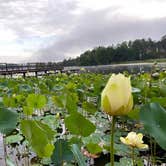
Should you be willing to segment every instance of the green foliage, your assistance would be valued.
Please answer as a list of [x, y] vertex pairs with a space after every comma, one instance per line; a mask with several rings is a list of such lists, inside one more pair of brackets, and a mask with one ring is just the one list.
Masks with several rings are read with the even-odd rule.
[[166, 102], [166, 97], [152, 97], [151, 100], [151, 102], [155, 102], [159, 104], [164, 107], [166, 107], [166, 103], [165, 100]]
[[34, 110], [33, 107], [27, 106], [23, 106], [23, 111], [25, 115], [32, 115]]
[[54, 145], [52, 143], [54, 136], [54, 131], [52, 131], [50, 127], [49, 127], [45, 124], [35, 120], [23, 120], [20, 122], [21, 128], [21, 130], [23, 134], [29, 142], [32, 147], [35, 151], [39, 157], [50, 157], [52, 154], [54, 147]]
[[55, 115], [46, 115], [48, 116], [44, 116], [42, 119], [42, 123], [43, 122], [46, 124], [52, 129], [57, 130], [55, 129], [59, 126], [59, 122]]
[[73, 93], [69, 92], [71, 93], [67, 92], [66, 93], [66, 102], [65, 107], [68, 111], [69, 113], [73, 113], [77, 111], [77, 103], [78, 99], [77, 98], [77, 94]]
[[3, 103], [5, 107], [12, 107], [13, 108], [21, 106], [22, 103], [24, 99], [25, 98], [21, 95], [15, 95], [11, 96], [10, 97], [8, 96], [4, 96], [3, 99]]
[[130, 154], [130, 149], [125, 145], [121, 143], [122, 144], [115, 144], [115, 154], [119, 156], [125, 156], [126, 154]]
[[17, 143], [20, 142], [22, 139], [23, 141], [23, 136], [22, 136], [19, 134], [15, 135], [11, 135], [5, 138], [6, 145], [7, 144]]
[[[115, 162], [115, 166], [133, 166], [133, 164], [131, 158], [130, 158], [125, 157], [121, 158], [119, 162]], [[144, 166], [144, 164], [142, 160], [143, 159], [136, 159], [135, 164], [138, 166]], [[104, 166], [110, 166], [110, 163], [109, 163]]]
[[91, 153], [93, 154], [97, 154], [102, 152], [102, 148], [97, 144], [92, 142], [90, 144], [89, 142], [86, 146], [87, 150]]
[[46, 104], [47, 101], [45, 96], [40, 94], [29, 94], [26, 100], [27, 106], [31, 108], [38, 109], [39, 109], [43, 108]]
[[63, 94], [59, 94], [55, 96], [56, 95], [52, 96], [54, 97], [52, 98], [55, 105], [60, 108], [64, 108], [70, 113], [76, 112], [77, 110], [77, 106], [78, 98], [76, 93], [71, 92], [67, 90], [65, 90], [64, 89]]
[[92, 103], [88, 102], [84, 102], [82, 106], [83, 109], [88, 112], [94, 114], [97, 110], [95, 105], [91, 102]]
[[75, 159], [78, 163], [79, 166], [86, 166], [87, 165], [85, 161], [85, 158], [81, 152], [77, 144], [73, 144], [71, 149], [74, 155]]
[[[20, 78], [0, 78], [0, 131], [5, 134], [7, 134], [6, 143], [10, 144], [18, 142], [19, 146], [24, 148], [29, 145], [30, 146], [29, 151], [34, 150], [36, 156], [42, 158], [34, 164], [43, 165], [47, 165], [51, 164], [51, 154], [55, 165], [59, 161], [64, 161], [66, 165], [77, 164], [87, 165], [86, 158], [80, 150], [81, 146], [91, 153], [98, 154], [101, 158], [100, 154], [109, 152], [110, 148], [110, 118], [100, 110], [100, 98], [101, 92], [105, 85], [110, 75], [94, 74], [95, 73], [70, 74], [60, 73], [55, 76], [39, 77], [41, 78], [29, 77], [24, 79]], [[120, 142], [120, 136], [126, 136], [129, 131], [132, 131], [145, 134], [144, 141], [150, 146], [147, 139], [151, 136], [154, 137], [153, 141], [155, 141], [164, 149], [165, 128], [164, 125], [165, 122], [164, 113], [166, 93], [166, 72], [160, 72], [158, 77], [154, 78], [152, 75], [147, 73], [135, 75], [130, 75], [133, 88], [132, 89], [134, 104], [133, 110], [126, 117], [117, 117], [116, 130], [114, 139], [115, 141], [115, 155], [122, 158], [117, 164], [123, 165], [126, 161], [125, 157], [130, 160], [130, 148]], [[149, 155], [150, 150], [145, 153], [137, 151], [135, 153], [139, 155], [137, 165], [141, 166], [142, 161], [141, 157], [145, 155]], [[156, 102], [163, 106], [164, 108], [151, 104], [142, 108], [141, 107], [150, 102]], [[70, 147], [72, 150], [75, 160], [69, 160], [67, 156], [71, 154]], [[34, 110], [42, 113], [40, 114], [33, 114]], [[157, 146], [157, 150], [161, 151], [160, 147]], [[64, 154], [59, 157], [60, 151]], [[4, 104], [8, 108], [4, 110]], [[64, 149], [60, 150], [61, 144]], [[164, 154], [159, 157], [164, 158]], [[17, 128], [17, 130], [12, 130]]]
[[165, 142], [166, 134], [166, 129], [165, 125], [166, 119], [166, 110], [158, 104], [156, 103], [151, 103], [146, 105], [141, 108], [140, 117], [140, 118], [144, 125], [145, 129], [149, 134], [150, 135], [155, 138], [156, 142], [164, 149], [166, 150], [166, 140]]
[[115, 166], [133, 166], [132, 160], [130, 158], [124, 157], [120, 159], [120, 162], [116, 162]]
[[166, 40], [154, 41], [150, 39], [147, 40], [143, 39], [135, 39], [137, 40], [126, 42], [128, 41], [125, 41], [115, 46], [102, 47], [100, 46], [95, 48], [91, 50], [88, 50], [81, 54], [79, 57], [71, 59], [65, 60], [61, 63], [64, 66], [83, 66], [102, 65], [106, 65], [111, 63], [115, 63], [129, 61], [141, 60], [152, 59], [161, 58], [165, 58], [166, 48]]
[[139, 108], [136, 108], [134, 109], [128, 113], [128, 117], [130, 117], [132, 119], [139, 120], [139, 115], [140, 111]]
[[19, 90], [22, 92], [28, 92], [28, 93], [32, 91], [32, 89], [30, 85], [26, 84], [22, 84], [19, 86]]
[[0, 132], [4, 134], [8, 134], [9, 133], [14, 129], [16, 128], [17, 120], [18, 120], [17, 117], [18, 119], [18, 114], [10, 110], [4, 108], [0, 108]]
[[63, 162], [70, 162], [73, 158], [73, 154], [69, 145], [67, 141], [60, 139], [61, 140], [57, 140], [54, 145], [55, 147], [55, 148], [51, 157], [52, 161], [53, 162], [55, 166], [58, 166], [63, 164]]
[[59, 95], [60, 96], [55, 96], [55, 94], [52, 98], [52, 99], [56, 106], [60, 108], [64, 108], [64, 97]]
[[92, 123], [79, 113], [74, 113], [69, 116], [65, 118], [65, 124], [69, 131], [73, 134], [84, 136], [86, 136], [84, 137], [88, 136], [95, 131], [96, 128], [95, 127], [93, 123]]

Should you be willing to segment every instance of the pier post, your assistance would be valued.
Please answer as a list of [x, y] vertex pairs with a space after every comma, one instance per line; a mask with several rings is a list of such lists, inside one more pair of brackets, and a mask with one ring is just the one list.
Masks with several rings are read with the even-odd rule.
[[35, 77], [38, 77], [38, 73], [39, 72], [35, 71]]
[[24, 79], [26, 77], [26, 73], [24, 71], [23, 76]]

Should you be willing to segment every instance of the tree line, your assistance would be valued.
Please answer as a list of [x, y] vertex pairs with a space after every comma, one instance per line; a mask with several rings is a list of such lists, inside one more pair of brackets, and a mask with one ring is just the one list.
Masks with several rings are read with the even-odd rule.
[[153, 59], [166, 58], [166, 35], [165, 35], [158, 41], [154, 41], [150, 38], [146, 40], [147, 39], [137, 39], [133, 41], [125, 41], [120, 44], [110, 46], [106, 47], [100, 46], [95, 48], [91, 50], [88, 50], [76, 58], [71, 59], [73, 58], [65, 59], [62, 63], [61, 61], [61, 65], [66, 66], [83, 66], [100, 65], [104, 65], [129, 61], [141, 60], [142, 61], [148, 59]]

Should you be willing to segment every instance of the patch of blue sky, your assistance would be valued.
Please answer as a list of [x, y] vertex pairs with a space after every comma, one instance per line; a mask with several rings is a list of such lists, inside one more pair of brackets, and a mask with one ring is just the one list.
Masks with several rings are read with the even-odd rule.
[[41, 36], [43, 37], [37, 36], [33, 36], [31, 37], [21, 38], [16, 40], [15, 43], [16, 43], [22, 47], [22, 48], [26, 49], [35, 50], [43, 48], [45, 48], [51, 45], [55, 42], [56, 38], [56, 36]]
[[38, 36], [34, 36], [32, 37], [19, 38], [12, 40], [0, 40], [0, 48], [7, 49], [7, 48], [12, 49], [10, 48], [15, 49], [13, 48], [17, 49], [20, 48], [22, 50], [26, 50], [37, 51], [39, 49], [45, 48], [53, 44], [56, 39], [56, 37], [54, 36], [46, 36], [42, 37]]

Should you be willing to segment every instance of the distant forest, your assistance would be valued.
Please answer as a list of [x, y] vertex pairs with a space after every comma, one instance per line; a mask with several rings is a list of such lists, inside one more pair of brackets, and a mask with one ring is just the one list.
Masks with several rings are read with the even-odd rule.
[[101, 46], [97, 47], [92, 50], [88, 50], [79, 56], [79, 57], [71, 59], [71, 58], [66, 60], [66, 58], [62, 63], [61, 61], [61, 65], [66, 66], [80, 66], [99, 65], [104, 65], [129, 61], [141, 60], [152, 59], [166, 58], [166, 35], [162, 37], [160, 41], [154, 41], [151, 39], [137, 39], [133, 41], [126, 41], [116, 45], [117, 46], [111, 46], [105, 47]]

